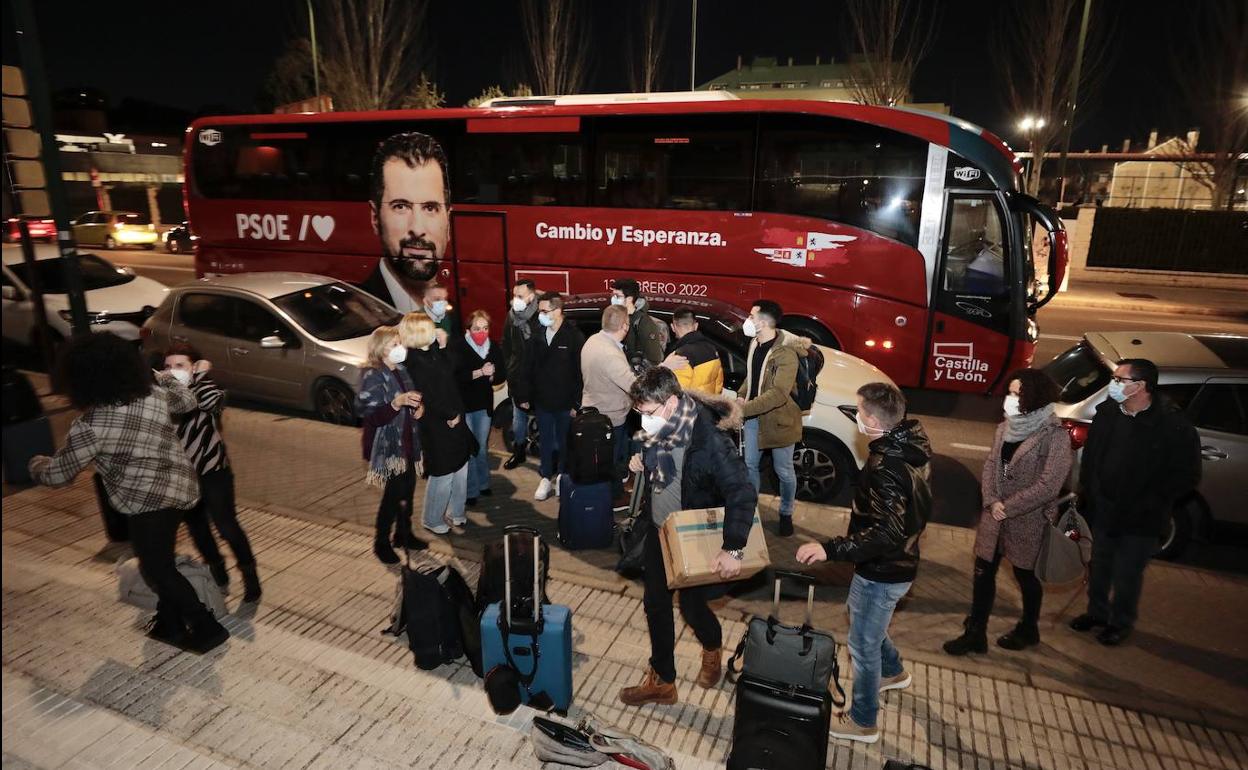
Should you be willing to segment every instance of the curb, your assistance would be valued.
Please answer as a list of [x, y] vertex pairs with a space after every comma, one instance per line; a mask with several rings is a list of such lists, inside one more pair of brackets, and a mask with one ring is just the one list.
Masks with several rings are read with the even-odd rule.
[[1147, 300], [1126, 300], [1120, 301], [1109, 299], [1065, 297], [1059, 294], [1048, 306], [1069, 309], [1084, 309], [1088, 308], [1176, 315], [1197, 315], [1233, 321], [1248, 321], [1248, 308], [1240, 310], [1230, 308]]

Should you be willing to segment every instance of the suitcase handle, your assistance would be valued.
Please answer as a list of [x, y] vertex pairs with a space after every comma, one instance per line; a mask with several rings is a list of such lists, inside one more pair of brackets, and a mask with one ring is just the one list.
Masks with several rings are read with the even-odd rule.
[[512, 535], [521, 534], [533, 534], [533, 578], [534, 582], [533, 599], [533, 616], [532, 620], [534, 627], [540, 629], [541, 623], [540, 570], [541, 555], [540, 551], [541, 539], [540, 533], [534, 528], [521, 525], [510, 525], [504, 528], [503, 544], [504, 558], [504, 610], [507, 627], [511, 627], [512, 623], [510, 539]]
[[774, 625], [778, 620], [780, 613], [780, 592], [782, 581], [786, 579], [807, 584], [807, 600], [804, 629], [809, 629], [813, 627], [813, 607], [815, 583], [813, 576], [803, 573], [780, 570], [775, 570], [774, 575], [773, 608], [769, 621], [769, 626]]

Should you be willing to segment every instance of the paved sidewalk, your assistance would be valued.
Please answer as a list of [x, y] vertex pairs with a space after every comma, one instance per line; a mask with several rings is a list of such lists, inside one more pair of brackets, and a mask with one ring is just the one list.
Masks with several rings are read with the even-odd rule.
[[1248, 321], [1248, 292], [1229, 289], [1207, 289], [1101, 282], [1072, 279], [1069, 288], [1059, 293], [1051, 302], [1051, 307], [1093, 308], [1166, 314], [1181, 314], [1215, 316], [1233, 320]]
[[[395, 580], [370, 554], [371, 537], [350, 524], [300, 520], [250, 508], [241, 511], [260, 561], [266, 596], [258, 608], [239, 608], [231, 597], [230, 644], [204, 657], [191, 656], [142, 637], [143, 612], [116, 602], [112, 568], [120, 549], [103, 542], [90, 486], [84, 479], [68, 490], [33, 489], [5, 498], [3, 522], [3, 734], [5, 767], [140, 768], [256, 767], [261, 768], [537, 768], [524, 734], [533, 713], [524, 708], [510, 717], [495, 717], [470, 670], [459, 663], [428, 672], [414, 669], [407, 647], [378, 634], [393, 601]], [[1037, 686], [911, 660], [914, 688], [884, 697], [882, 742], [871, 747], [833, 742], [829, 767], [875, 769], [888, 757], [952, 769], [1098, 770], [1103, 769], [1227, 770], [1244, 767], [1248, 738], [1242, 732], [1115, 706]], [[576, 706], [669, 749], [681, 770], [722, 767], [731, 733], [731, 690], [725, 685], [704, 692], [689, 682], [697, 666], [697, 645], [682, 625], [677, 653], [682, 674], [680, 706], [633, 709], [616, 705], [615, 691], [641, 677], [647, 639], [640, 602], [629, 595], [555, 578], [550, 593], [574, 609]], [[730, 617], [725, 624], [726, 639], [738, 639], [744, 626]], [[476, 564], [455, 560], [470, 581], [475, 581]], [[450, 549], [438, 542], [433, 558], [447, 558]]]

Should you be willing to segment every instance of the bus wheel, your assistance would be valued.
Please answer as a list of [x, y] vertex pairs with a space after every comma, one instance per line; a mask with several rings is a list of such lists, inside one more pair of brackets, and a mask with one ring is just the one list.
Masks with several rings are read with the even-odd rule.
[[809, 319], [797, 317], [791, 319], [786, 317], [781, 321], [781, 328], [800, 336], [807, 337], [820, 345], [838, 350], [842, 349], [840, 344], [836, 337], [822, 325]]
[[333, 424], [344, 425], [356, 425], [356, 419], [354, 411], [354, 395], [346, 385], [336, 380], [326, 379], [317, 386], [314, 396], [315, 412], [320, 419]]

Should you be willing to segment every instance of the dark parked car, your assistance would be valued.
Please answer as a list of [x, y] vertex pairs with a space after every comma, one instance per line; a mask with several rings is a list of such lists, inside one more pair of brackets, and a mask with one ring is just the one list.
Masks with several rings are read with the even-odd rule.
[[173, 227], [165, 233], [163, 237], [166, 251], [170, 253], [194, 253], [194, 243], [198, 240], [198, 236], [193, 235], [189, 227], [189, 223], [184, 221], [179, 225]]

